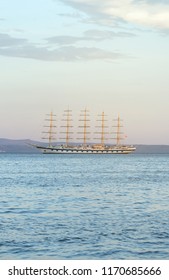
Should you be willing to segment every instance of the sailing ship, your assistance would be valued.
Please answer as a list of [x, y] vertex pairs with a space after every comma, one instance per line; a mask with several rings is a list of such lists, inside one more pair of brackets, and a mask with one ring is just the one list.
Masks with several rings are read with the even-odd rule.
[[[121, 142], [125, 138], [121, 130], [122, 126], [120, 116], [117, 117], [115, 126], [116, 130], [114, 133], [112, 131], [111, 136], [115, 133], [115, 137], [108, 137], [109, 133], [107, 130], [106, 122], [105, 113], [103, 112], [99, 115], [99, 119], [100, 125], [96, 127], [100, 129], [94, 133], [100, 137], [94, 138], [100, 141], [93, 142], [89, 136], [91, 132], [89, 131], [90, 125], [89, 112], [86, 108], [81, 111], [79, 122], [80, 122], [78, 134], [82, 134], [82, 137], [78, 137], [77, 140], [81, 140], [80, 143], [76, 144], [72, 142], [72, 134], [75, 132], [71, 130], [73, 129], [72, 120], [72, 111], [69, 109], [65, 110], [63, 115], [63, 119], [61, 120], [65, 124], [60, 126], [60, 134], [66, 135], [58, 140], [65, 140], [64, 143], [62, 142], [59, 143], [56, 137], [56, 130], [57, 126], [55, 125], [56, 119], [55, 120], [56, 115], [51, 112], [46, 120], [49, 124], [44, 126], [49, 128], [42, 133], [46, 135], [42, 139], [48, 139], [48, 145], [33, 145], [43, 153], [46, 154], [128, 154], [133, 152], [137, 149], [132, 145], [122, 145]], [[106, 140], [116, 139], [116, 144], [106, 144]]]

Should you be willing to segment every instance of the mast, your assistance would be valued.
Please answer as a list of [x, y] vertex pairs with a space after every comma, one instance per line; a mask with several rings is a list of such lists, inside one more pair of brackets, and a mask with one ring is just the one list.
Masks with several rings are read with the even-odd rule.
[[101, 146], [104, 146], [105, 144], [105, 140], [107, 140], [107, 138], [105, 138], [105, 135], [109, 133], [105, 131], [105, 128], [107, 128], [107, 126], [105, 126], [105, 122], [108, 120], [105, 119], [105, 115], [104, 110], [101, 115], [98, 115], [102, 118], [96, 121], [100, 121], [101, 123], [101, 125], [96, 127], [102, 128], [101, 129], [101, 130], [100, 132], [96, 132], [96, 134], [100, 134], [100, 138], [94, 138], [96, 139], [100, 139], [101, 141]]
[[48, 146], [51, 147], [52, 145], [52, 141], [57, 139], [53, 136], [57, 133], [52, 129], [56, 128], [56, 125], [54, 125], [54, 122], [57, 120], [53, 118], [57, 115], [54, 115], [52, 111], [51, 110], [50, 114], [48, 114], [46, 115], [50, 117], [44, 120], [46, 121], [50, 124], [49, 125], [45, 125], [43, 126], [49, 128], [48, 131], [44, 131], [41, 133], [49, 135], [47, 136], [49, 137], [45, 136], [41, 138], [43, 139], [48, 139]]
[[116, 135], [115, 138], [112, 138], [116, 140], [116, 145], [119, 146], [121, 145], [121, 140], [125, 139], [124, 138], [123, 133], [121, 130], [121, 128], [124, 126], [120, 123], [122, 123], [122, 119], [121, 121], [119, 114], [116, 120], [115, 118], [115, 120], [117, 124], [118, 125], [113, 126], [116, 127], [116, 132], [114, 134]]
[[83, 125], [79, 125], [79, 128], [83, 128], [83, 131], [82, 132], [78, 132], [78, 134], [83, 134], [83, 137], [77, 139], [83, 139], [83, 145], [86, 146], [87, 142], [87, 140], [91, 139], [87, 137], [88, 136], [86, 135], [91, 133], [86, 130], [91, 126], [87, 124], [89, 123], [87, 122], [91, 121], [88, 119], [89, 115], [88, 112], [89, 112], [85, 107], [85, 110], [81, 110], [82, 114], [79, 115], [84, 118], [78, 120], [81, 122], [83, 122]]
[[59, 138], [61, 139], [65, 139], [66, 141], [66, 146], [70, 145], [69, 144], [69, 140], [73, 138], [69, 137], [71, 136], [69, 135], [74, 133], [71, 131], [70, 132], [70, 128], [74, 127], [71, 125], [72, 119], [71, 120], [72, 114], [72, 110], [69, 110], [69, 108], [66, 110], [64, 110], [64, 115], [63, 113], [64, 119], [61, 120], [64, 121], [66, 124], [60, 127], [64, 127], [65, 129], [65, 131], [60, 133], [66, 134], [65, 135], [65, 137], [63, 138]]

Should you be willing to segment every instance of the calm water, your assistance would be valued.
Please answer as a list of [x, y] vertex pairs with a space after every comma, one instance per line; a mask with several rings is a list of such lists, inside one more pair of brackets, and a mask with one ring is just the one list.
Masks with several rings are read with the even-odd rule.
[[169, 259], [169, 155], [58, 155], [14, 155], [0, 154], [0, 259], [7, 259]]

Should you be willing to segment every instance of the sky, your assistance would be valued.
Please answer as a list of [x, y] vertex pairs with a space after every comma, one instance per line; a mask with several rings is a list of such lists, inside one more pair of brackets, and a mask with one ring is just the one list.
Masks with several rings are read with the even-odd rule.
[[0, 95], [1, 99], [0, 106], [0, 138], [40, 140], [45, 116], [52, 110], [56, 115], [58, 126], [62, 117], [63, 111], [68, 108], [72, 110], [72, 114], [76, 123], [81, 110], [87, 108], [90, 112], [90, 117], [94, 131], [94, 120], [104, 111], [110, 124], [119, 114], [123, 121], [123, 129], [127, 137], [125, 141], [130, 144], [169, 144], [169, 76], [169, 0], [163, 0], [35, 0], [0, 0]]

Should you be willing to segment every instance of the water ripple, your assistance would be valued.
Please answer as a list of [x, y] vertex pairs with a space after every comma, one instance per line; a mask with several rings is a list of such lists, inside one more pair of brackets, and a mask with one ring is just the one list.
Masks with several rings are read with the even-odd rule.
[[50, 156], [46, 155], [0, 155], [0, 188], [1, 192], [0, 213], [0, 235], [1, 259], [169, 259], [169, 235], [168, 231], [169, 225], [168, 219], [169, 215], [169, 155], [145, 155], [113, 156], [73, 155]]

